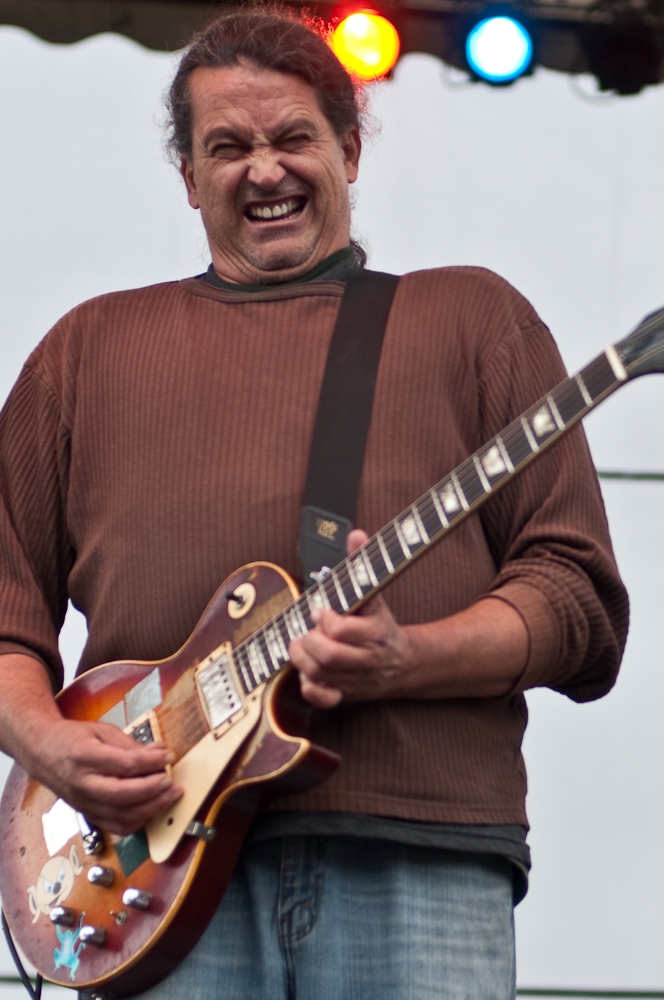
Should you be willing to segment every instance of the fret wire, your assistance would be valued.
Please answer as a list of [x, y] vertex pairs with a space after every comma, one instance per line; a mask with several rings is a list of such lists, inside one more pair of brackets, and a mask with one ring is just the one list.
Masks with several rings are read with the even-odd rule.
[[283, 611], [274, 619], [275, 627], [281, 638], [281, 640], [287, 653], [291, 638]]
[[352, 609], [358, 598], [351, 576], [349, 572], [348, 559], [345, 559], [336, 566], [337, 576], [348, 605], [348, 610]]
[[319, 596], [322, 607], [329, 609], [331, 607], [327, 592], [321, 581], [320, 580], [315, 589], [316, 592]]
[[587, 389], [582, 377], [580, 373], [575, 376], [575, 378], [584, 401], [588, 407], [593, 407], [593, 401]]
[[418, 508], [418, 501], [411, 506], [410, 510], [412, 511], [413, 517], [417, 525], [422, 540], [424, 544], [428, 544], [430, 538], [422, 520]]
[[406, 560], [402, 547], [395, 529], [394, 523], [392, 520], [382, 531], [382, 537], [389, 555], [392, 563], [395, 569], [402, 565]]
[[403, 536], [398, 519], [396, 519], [391, 522], [394, 527], [395, 532], [404, 555], [406, 559], [412, 559], [412, 554]]
[[447, 529], [449, 526], [449, 521], [440, 502], [437, 489], [435, 487], [429, 491], [435, 509], [443, 529]]
[[347, 558], [344, 565], [346, 566], [347, 572], [354, 590], [359, 600], [362, 600], [364, 596], [362, 589], [357, 580], [350, 558]]
[[275, 663], [271, 648], [267, 640], [264, 628], [262, 628], [256, 633], [255, 633], [258, 645], [262, 653], [265, 662], [267, 675], [265, 679], [269, 679], [278, 669], [279, 665]]
[[[267, 671], [267, 666], [258, 641], [258, 634], [255, 633], [251, 638], [247, 640], [247, 647], [250, 663], [252, 659], [252, 652], [256, 665], [256, 669], [259, 675], [258, 682], [259, 684], [268, 679], [269, 675]], [[255, 671], [252, 664], [252, 671], [255, 676]]]
[[247, 645], [247, 640], [238, 647], [238, 651], [244, 658], [244, 666], [250, 678], [250, 690], [252, 690], [260, 684], [260, 680], [256, 676], [254, 669], [249, 656]]
[[382, 536], [382, 532], [379, 532], [376, 537], [380, 548], [381, 554], [387, 569], [390, 574], [394, 574], [395, 568], [390, 558]]
[[390, 572], [384, 559], [382, 554], [377, 536], [373, 536], [367, 544], [368, 556], [374, 569], [379, 585], [390, 577]]
[[525, 416], [521, 416], [521, 423], [525, 434], [533, 452], [539, 452], [539, 446], [532, 432], [528, 421]]
[[306, 616], [309, 614], [307, 602], [300, 597], [293, 603], [293, 607], [295, 610], [304, 634], [311, 630], [313, 623], [310, 618], [308, 623]]
[[[269, 625], [264, 627], [264, 631], [266, 635], [266, 641], [271, 652], [273, 642], [276, 646], [283, 665], [288, 659], [288, 650], [284, 643], [280, 631], [277, 626], [276, 621], [273, 620]], [[267, 638], [267, 633], [274, 637], [271, 643]], [[274, 661], [274, 656], [271, 657]]]
[[507, 469], [510, 474], [514, 472], [514, 467], [501, 435], [498, 435], [495, 440]]
[[332, 578], [334, 582], [342, 607], [345, 611], [349, 611], [349, 606], [347, 602], [341, 585], [338, 580], [337, 575], [334, 568], [331, 573]]
[[[474, 506], [477, 500], [485, 495], [486, 491], [475, 467], [474, 456], [471, 456], [462, 463], [456, 470], [458, 482], [465, 498], [467, 506], [463, 506], [465, 511]], [[477, 494], [478, 488], [480, 492]]]
[[337, 613], [341, 613], [343, 610], [343, 606], [340, 601], [333, 576], [330, 572], [322, 579], [320, 586], [324, 590], [328, 600], [329, 607]]
[[459, 500], [464, 510], [468, 510], [469, 506], [468, 502], [455, 472], [452, 472], [450, 476]]
[[488, 493], [492, 491], [492, 487], [487, 477], [481, 462], [477, 455], [474, 455], [473, 458], [476, 471], [485, 492]]
[[606, 392], [610, 387], [618, 382], [606, 356], [602, 354], [581, 371], [582, 376], [594, 401]]
[[294, 637], [295, 639], [295, 634], [291, 627], [289, 616], [284, 611], [283, 615], [284, 623], [288, 637], [289, 644]]
[[368, 553], [367, 543], [359, 550], [369, 577], [374, 587], [378, 588], [379, 582], [374, 570], [371, 560]]
[[566, 425], [562, 418], [551, 393], [546, 398], [558, 429], [562, 431], [566, 429]]
[[239, 664], [239, 675], [245, 690], [245, 694], [249, 694], [253, 688], [247, 669], [242, 657], [242, 647], [238, 646], [233, 652], [236, 665]]

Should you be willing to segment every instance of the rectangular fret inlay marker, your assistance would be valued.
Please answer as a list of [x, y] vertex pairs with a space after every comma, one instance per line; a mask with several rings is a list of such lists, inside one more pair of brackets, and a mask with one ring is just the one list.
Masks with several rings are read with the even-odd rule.
[[607, 358], [617, 380], [621, 381], [625, 381], [629, 378], [627, 372], [623, 365], [617, 352], [613, 345], [609, 345], [605, 350], [605, 355]]
[[356, 579], [360, 587], [361, 588], [368, 587], [372, 584], [362, 555], [361, 553], [352, 557], [352, 568]]
[[452, 514], [460, 509], [460, 504], [452, 483], [448, 482], [440, 492], [440, 498], [444, 511], [448, 514]]
[[491, 485], [486, 475], [482, 464], [477, 456], [473, 456], [474, 464], [480, 481], [486, 493], [491, 492]]
[[401, 531], [402, 529], [404, 539], [409, 547], [414, 547], [424, 540], [423, 539], [417, 523], [411, 513], [401, 523]]
[[532, 451], [536, 452], [539, 451], [539, 446], [531, 430], [528, 422], [526, 418], [522, 416], [521, 421], [524, 432], [527, 438]]
[[481, 463], [486, 475], [491, 477], [500, 475], [507, 470], [506, 464], [501, 453], [500, 447], [496, 444], [489, 449], [481, 458]]
[[558, 427], [561, 431], [565, 429], [565, 423], [562, 418], [556, 405], [554, 400], [551, 395], [548, 395], [547, 398], [551, 412]]
[[544, 405], [532, 416], [532, 423], [533, 429], [537, 437], [541, 438], [551, 433], [557, 428], [546, 405]]
[[305, 592], [307, 595], [311, 610], [318, 608], [328, 608], [330, 607], [327, 595], [322, 587], [319, 584], [314, 590]]
[[582, 378], [580, 374], [577, 374], [575, 378], [580, 391], [586, 405], [590, 407], [593, 405], [593, 401]]

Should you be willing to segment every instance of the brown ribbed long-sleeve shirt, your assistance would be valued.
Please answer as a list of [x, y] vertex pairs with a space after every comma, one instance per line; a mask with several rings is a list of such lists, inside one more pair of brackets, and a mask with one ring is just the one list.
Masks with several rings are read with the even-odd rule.
[[[255, 293], [231, 292], [189, 279], [93, 299], [65, 316], [31, 355], [0, 417], [0, 652], [26, 652], [43, 660], [59, 685], [62, 673], [56, 640], [69, 597], [86, 616], [90, 632], [80, 669], [118, 658], [158, 659], [182, 645], [217, 587], [232, 570], [253, 559], [267, 559], [295, 574], [299, 511], [315, 411], [328, 345], [344, 285], [322, 280]], [[389, 588], [385, 594], [399, 622], [418, 623], [445, 617], [489, 592], [516, 608], [526, 624], [530, 642], [528, 663], [514, 693], [499, 699], [418, 700], [347, 704], [315, 714], [313, 738], [341, 752], [344, 765], [317, 790], [281, 801], [280, 808], [340, 810], [446, 823], [524, 824], [525, 775], [520, 750], [526, 715], [522, 689], [546, 684], [580, 701], [602, 696], [614, 682], [626, 633], [628, 604], [613, 558], [599, 491], [581, 429], [574, 430]], [[548, 331], [521, 295], [492, 273], [469, 267], [407, 274], [399, 285], [385, 336], [359, 501], [357, 524], [372, 534], [565, 375]]]

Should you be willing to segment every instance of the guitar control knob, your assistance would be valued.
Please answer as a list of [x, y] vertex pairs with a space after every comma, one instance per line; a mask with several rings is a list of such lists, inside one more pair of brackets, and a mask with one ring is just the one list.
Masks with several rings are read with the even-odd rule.
[[124, 905], [133, 908], [141, 910], [146, 910], [149, 908], [152, 896], [150, 892], [144, 890], [140, 890], [136, 888], [129, 888], [123, 893], [122, 900]]
[[113, 869], [97, 865], [93, 865], [88, 870], [87, 878], [89, 882], [95, 885], [99, 885], [105, 887], [110, 887], [114, 880], [114, 873]]
[[89, 925], [85, 925], [80, 928], [79, 936], [79, 940], [86, 944], [91, 944], [97, 947], [102, 947], [106, 944], [107, 934], [106, 929]]
[[63, 926], [72, 926], [77, 915], [73, 909], [61, 906], [55, 906], [50, 911], [49, 918], [52, 923]]

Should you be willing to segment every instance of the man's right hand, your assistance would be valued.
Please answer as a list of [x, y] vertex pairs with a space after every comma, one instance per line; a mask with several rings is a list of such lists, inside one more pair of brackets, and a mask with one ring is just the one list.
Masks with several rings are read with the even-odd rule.
[[139, 745], [115, 726], [106, 723], [64, 720], [52, 695], [49, 678], [42, 664], [32, 657], [20, 654], [0, 655], [0, 748], [13, 757], [33, 777], [86, 816], [89, 822], [109, 832], [126, 835], [142, 827], [151, 816], [170, 807], [183, 793], [164, 770], [171, 756], [163, 744]]

